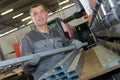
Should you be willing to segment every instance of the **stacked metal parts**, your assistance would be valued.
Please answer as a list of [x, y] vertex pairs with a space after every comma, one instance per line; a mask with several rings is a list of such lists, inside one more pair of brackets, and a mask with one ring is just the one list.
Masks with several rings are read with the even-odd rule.
[[38, 79], [41, 80], [80, 80], [80, 73], [82, 66], [82, 64], [81, 64], [83, 53], [82, 55], [81, 50], [79, 53], [79, 50], [75, 50], [73, 51], [68, 54], [66, 54], [66, 56], [59, 62], [57, 62], [59, 63], [55, 65], [52, 69], [47, 72], [42, 76]]
[[[118, 58], [115, 58], [116, 54], [119, 58], [120, 55], [120, 0], [96, 0], [95, 3], [94, 10], [93, 8], [93, 12], [92, 16], [93, 15], [90, 25], [91, 30], [93, 31], [96, 37], [98, 43], [102, 45], [114, 53], [111, 54], [113, 54], [114, 58], [115, 59], [117, 60]], [[109, 57], [105, 56], [107, 57], [103, 57], [107, 59]], [[111, 53], [108, 53], [109, 56]], [[107, 67], [108, 68], [111, 66]]]
[[104, 69], [109, 68], [110, 68], [119, 64], [120, 64], [120, 56], [119, 56], [113, 53], [115, 52], [111, 51], [104, 47], [99, 45], [100, 46], [95, 47], [94, 49], [97, 56], [101, 64]]

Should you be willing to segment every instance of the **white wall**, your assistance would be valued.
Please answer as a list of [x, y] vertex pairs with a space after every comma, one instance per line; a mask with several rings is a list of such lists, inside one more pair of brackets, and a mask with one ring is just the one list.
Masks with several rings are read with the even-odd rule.
[[20, 40], [21, 40], [22, 36], [27, 32], [30, 31], [30, 27], [28, 25], [27, 27], [20, 29], [14, 32], [4, 36], [0, 38], [0, 45], [4, 54], [4, 55], [8, 55], [6, 54], [9, 53], [13, 51], [14, 51], [13, 48], [13, 44]]
[[[13, 47], [12, 47], [15, 42], [16, 44], [16, 41], [19, 41], [22, 37], [23, 35], [29, 31], [30, 31], [30, 27], [28, 26], [26, 27], [21, 29], [9, 34], [4, 36], [0, 38], [0, 44], [4, 54], [7, 55], [5, 54], [9, 53], [13, 51]], [[53, 14], [55, 15], [50, 16], [50, 18], [53, 17], [59, 17], [63, 19], [67, 18], [68, 17], [74, 13], [75, 11], [76, 13], [76, 8], [77, 7], [73, 6], [69, 8], [64, 10], [64, 11], [57, 13]], [[82, 23], [86, 21], [86, 19], [85, 21], [82, 17], [82, 19], [78, 19], [74, 20], [69, 23], [70, 25], [75, 26]]]

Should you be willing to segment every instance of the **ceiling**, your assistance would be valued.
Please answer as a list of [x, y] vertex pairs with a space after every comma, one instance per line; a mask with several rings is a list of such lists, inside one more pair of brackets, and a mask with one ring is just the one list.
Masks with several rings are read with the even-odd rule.
[[[65, 0], [0, 0], [0, 29], [0, 34], [2, 34], [6, 32], [16, 28], [20, 28], [22, 25], [26, 25], [28, 23], [29, 19], [25, 21], [21, 21], [22, 19], [28, 17], [29, 15], [29, 10], [30, 6], [34, 3], [41, 2], [45, 4], [49, 13], [52, 12], [54, 12], [58, 9], [68, 4], [74, 3], [71, 1], [73, 0], [68, 0], [70, 1], [64, 4], [59, 6], [59, 5], [57, 4], [61, 2]], [[1, 13], [5, 12], [6, 11], [11, 9], [13, 9], [13, 11], [4, 15], [1, 15]], [[12, 17], [17, 15], [19, 14], [22, 13], [22, 16], [20, 16], [14, 19]]]

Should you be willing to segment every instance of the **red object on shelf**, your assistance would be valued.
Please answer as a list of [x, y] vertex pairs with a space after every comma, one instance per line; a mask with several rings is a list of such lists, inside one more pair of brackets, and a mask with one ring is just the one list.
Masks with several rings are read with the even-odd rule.
[[66, 29], [67, 29], [69, 38], [72, 38], [72, 33], [69, 27], [68, 23], [65, 23]]
[[14, 44], [13, 43], [13, 47], [16, 54], [16, 57], [21, 57], [20, 48], [20, 43], [18, 42]]

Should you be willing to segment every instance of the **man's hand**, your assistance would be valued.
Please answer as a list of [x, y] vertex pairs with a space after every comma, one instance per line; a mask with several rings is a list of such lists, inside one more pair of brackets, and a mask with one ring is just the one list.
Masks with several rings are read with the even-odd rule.
[[72, 41], [72, 45], [73, 43], [76, 47], [76, 49], [78, 49], [89, 44], [86, 42], [87, 43], [82, 43], [82, 42], [75, 39]]
[[28, 61], [23, 63], [23, 64], [20, 68], [25, 72], [23, 73], [30, 74], [36, 70], [37, 65], [39, 62], [41, 57], [37, 54], [32, 57], [34, 58]]
[[29, 66], [35, 66], [39, 63], [41, 56], [37, 54], [35, 54], [31, 60], [27, 62]]

